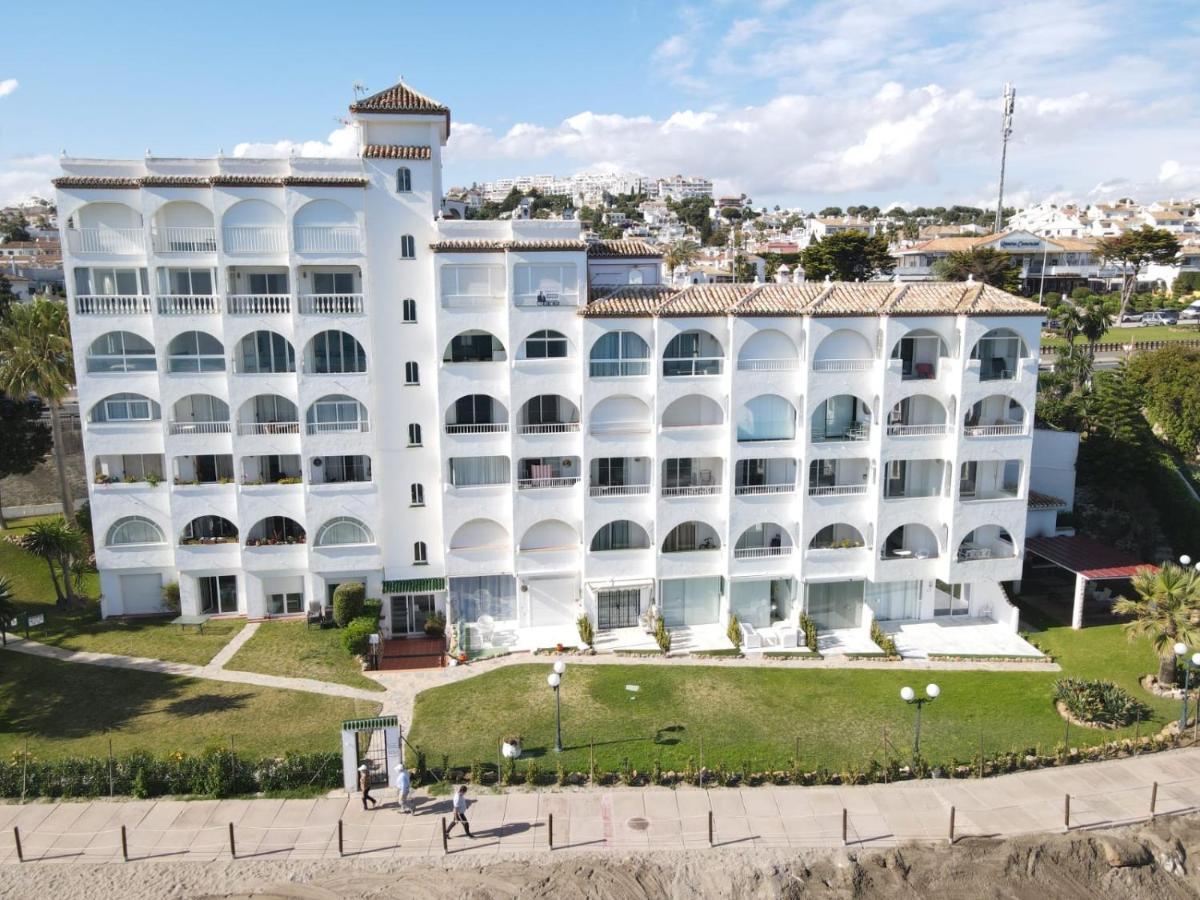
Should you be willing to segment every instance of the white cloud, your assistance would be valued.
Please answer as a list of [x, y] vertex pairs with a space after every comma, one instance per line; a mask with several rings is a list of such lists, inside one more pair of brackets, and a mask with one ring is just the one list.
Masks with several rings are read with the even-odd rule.
[[232, 152], [234, 157], [267, 158], [298, 156], [352, 158], [358, 156], [358, 131], [352, 125], [344, 125], [330, 133], [326, 141], [297, 141], [285, 139], [274, 142], [245, 142], [237, 144]]
[[56, 156], [49, 154], [44, 155], [11, 157], [0, 161], [0, 206], [15, 204], [28, 199], [35, 195], [45, 197], [54, 195], [51, 181], [59, 172], [59, 162]]
[[0, 97], [8, 96], [17, 90], [19, 83], [17, 79], [13, 78], [7, 78], [9, 79], [0, 80]]

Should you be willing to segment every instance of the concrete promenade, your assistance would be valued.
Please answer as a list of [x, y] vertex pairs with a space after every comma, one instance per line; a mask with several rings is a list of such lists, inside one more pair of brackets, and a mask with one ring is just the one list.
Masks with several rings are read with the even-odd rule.
[[[956, 840], [1064, 831], [1068, 822], [1065, 795], [1070, 795], [1069, 827], [1074, 830], [1132, 823], [1149, 818], [1153, 798], [1158, 816], [1200, 811], [1200, 747], [985, 779], [939, 780], [848, 787], [662, 788], [473, 791], [469, 815], [474, 837], [466, 838], [457, 828], [448, 841], [448, 852], [474, 857], [516, 853], [549, 853], [553, 815], [553, 852], [698, 849], [709, 847], [709, 816], [712, 812], [712, 846], [807, 848], [843, 846], [843, 820], [850, 847], [886, 847], [916, 841], [948, 841], [951, 810], [954, 806]], [[400, 814], [392, 791], [381, 791], [378, 810], [363, 812], [358, 797], [333, 796], [310, 800], [94, 801], [0, 805], [0, 863], [18, 864], [14, 826], [19, 830], [25, 864], [122, 862], [121, 825], [129, 860], [206, 862], [231, 859], [311, 859], [359, 856], [388, 858], [443, 855], [441, 822], [449, 817], [449, 799], [418, 796], [415, 815]]]

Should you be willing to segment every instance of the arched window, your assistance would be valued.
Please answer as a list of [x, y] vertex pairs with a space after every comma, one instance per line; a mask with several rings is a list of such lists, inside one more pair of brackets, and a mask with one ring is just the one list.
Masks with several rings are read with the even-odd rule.
[[245, 374], [295, 373], [295, 355], [293, 346], [288, 340], [278, 333], [263, 330], [249, 334], [242, 338], [239, 345], [240, 371]]
[[554, 330], [540, 330], [533, 333], [524, 341], [522, 351], [522, 359], [539, 359], [566, 358], [568, 354], [568, 342], [566, 336]]
[[332, 546], [366, 544], [374, 544], [374, 539], [369, 529], [359, 520], [349, 517], [335, 517], [324, 524], [318, 532], [316, 546]]
[[415, 422], [408, 425], [408, 443], [410, 447], [417, 447], [422, 445], [422, 437], [421, 426]]
[[402, 310], [402, 319], [404, 323], [417, 323], [417, 308], [415, 299], [409, 298], [403, 299]]
[[405, 362], [405, 385], [419, 385], [419, 365], [416, 361]]
[[368, 413], [366, 407], [354, 398], [347, 395], [325, 395], [315, 401], [309, 408], [307, 414], [308, 434], [322, 434], [336, 432], [367, 432], [369, 427]]
[[605, 524], [596, 531], [589, 546], [592, 552], [602, 552], [615, 550], [646, 549], [650, 547], [649, 538], [644, 528], [638, 524], [629, 520], [617, 520]]
[[176, 336], [168, 346], [168, 373], [189, 373], [220, 372], [225, 370], [226, 366], [223, 343], [208, 333], [196, 331], [187, 331]]
[[163, 544], [166, 542], [165, 535], [159, 526], [147, 518], [136, 516], [119, 518], [109, 529], [106, 539], [106, 546], [117, 546]]
[[411, 192], [411, 170], [406, 167], [401, 167], [397, 169], [396, 178], [396, 192], [403, 193]]
[[411, 235], [403, 235], [401, 238], [401, 259], [415, 259], [415, 238]]
[[236, 541], [238, 537], [238, 529], [228, 520], [220, 516], [204, 515], [196, 518], [189, 522], [185, 528], [181, 537], [181, 544], [197, 544], [224, 543]]
[[455, 363], [472, 362], [490, 362], [507, 360], [503, 343], [489, 332], [476, 329], [472, 329], [461, 333], [452, 338], [443, 353], [443, 362]]
[[625, 331], [612, 331], [601, 336], [592, 346], [590, 353], [590, 376], [595, 377], [611, 377], [647, 375], [649, 370], [649, 346], [637, 333]]
[[424, 492], [423, 485], [419, 483], [414, 483], [410, 485], [411, 506], [424, 506]]
[[414, 542], [413, 559], [414, 565], [426, 565], [428, 561], [427, 558], [427, 546], [425, 542], [421, 541]]
[[327, 330], [314, 336], [308, 345], [308, 370], [315, 374], [344, 374], [365, 372], [367, 364], [365, 350], [356, 338], [345, 332], [334, 330]]
[[130, 393], [118, 393], [105, 398], [93, 407], [90, 416], [90, 421], [94, 423], [139, 422], [154, 421], [160, 419], [160, 408], [158, 403], [140, 394]]
[[87, 372], [92, 373], [119, 373], [143, 371], [154, 371], [156, 367], [154, 346], [143, 337], [123, 330], [102, 335], [91, 344], [87, 353]]

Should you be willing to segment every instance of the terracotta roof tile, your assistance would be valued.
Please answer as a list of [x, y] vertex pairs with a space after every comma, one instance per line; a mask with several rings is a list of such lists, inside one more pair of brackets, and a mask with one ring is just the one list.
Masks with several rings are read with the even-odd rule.
[[304, 176], [290, 175], [282, 177], [282, 184], [290, 186], [352, 187], [366, 187], [369, 183], [368, 178], [353, 176]]
[[579, 310], [579, 315], [587, 317], [647, 317], [655, 315], [662, 302], [676, 294], [676, 289], [665, 285], [647, 285], [593, 289], [590, 293], [588, 305]]
[[282, 177], [273, 176], [242, 174], [221, 174], [211, 177], [210, 182], [213, 186], [226, 187], [240, 186], [247, 187], [278, 187], [284, 184]]
[[965, 294], [970, 286], [963, 282], [921, 282], [904, 285], [895, 290], [886, 302], [882, 311], [892, 315], [945, 315], [947, 310], [955, 310], [963, 300]]
[[659, 316], [720, 316], [728, 314], [731, 309], [757, 286], [752, 284], [711, 284], [691, 285], [664, 302], [659, 309]]
[[970, 315], [1032, 315], [1041, 316], [1045, 315], [1045, 309], [1035, 302], [1021, 298], [989, 285], [978, 285], [974, 291], [968, 290], [954, 311], [959, 314]]
[[633, 240], [603, 240], [588, 244], [588, 256], [592, 258], [656, 257], [662, 257], [662, 251], [643, 241]]
[[878, 314], [886, 301], [896, 286], [891, 283], [873, 283], [833, 282], [829, 285], [830, 290], [821, 295], [805, 308], [805, 314], [816, 316], [858, 316]]
[[137, 178], [89, 176], [63, 176], [52, 180], [55, 188], [82, 188], [135, 189], [140, 186]]
[[137, 179], [142, 187], [208, 187], [212, 180], [207, 176], [181, 175], [148, 175]]
[[803, 283], [799, 284], [766, 284], [744, 297], [736, 306], [734, 310], [735, 315], [752, 316], [776, 316], [799, 315], [805, 307], [813, 302], [826, 290], [827, 286], [821, 283]]
[[1063, 509], [1067, 506], [1066, 502], [1060, 498], [1035, 491], [1031, 489], [1028, 493], [1028, 508], [1032, 510], [1040, 510]]
[[386, 89], [357, 101], [350, 105], [349, 110], [353, 113], [413, 114], [440, 114], [446, 116], [447, 134], [450, 129], [450, 111], [448, 107], [401, 82]]
[[430, 146], [416, 145], [369, 144], [363, 147], [362, 156], [366, 158], [407, 160], [431, 160], [431, 150]]
[[507, 242], [507, 249], [515, 251], [583, 251], [587, 249], [587, 243], [581, 239], [546, 239], [544, 240], [515, 240]]
[[430, 243], [430, 248], [435, 252], [501, 252], [510, 250], [522, 252], [541, 251], [581, 251], [586, 249], [586, 242], [574, 239], [520, 240], [476, 239], [444, 239]]

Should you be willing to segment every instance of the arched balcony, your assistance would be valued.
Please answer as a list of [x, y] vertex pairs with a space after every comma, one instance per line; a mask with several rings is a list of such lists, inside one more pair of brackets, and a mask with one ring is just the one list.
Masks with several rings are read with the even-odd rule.
[[942, 495], [948, 482], [947, 474], [950, 463], [941, 459], [890, 459], [885, 462], [883, 469], [883, 497], [888, 500], [922, 498]]
[[449, 548], [452, 552], [477, 551], [507, 551], [510, 545], [509, 532], [498, 522], [485, 518], [475, 518], [461, 525], [451, 536]]
[[260, 330], [244, 336], [238, 343], [236, 354], [237, 373], [245, 375], [294, 373], [296, 369], [294, 346], [287, 339], [278, 333], [266, 330]]
[[172, 435], [217, 434], [229, 433], [231, 429], [229, 407], [223, 400], [208, 394], [192, 394], [181, 398], [174, 403], [168, 430]]
[[872, 346], [861, 333], [847, 329], [838, 329], [826, 336], [817, 347], [812, 366], [814, 372], [838, 373], [868, 371], [873, 367], [875, 354]]
[[337, 330], [327, 330], [317, 334], [308, 343], [305, 350], [305, 372], [309, 374], [323, 375], [334, 374], [358, 374], [367, 372], [367, 359], [365, 350], [361, 344], [353, 335]]
[[960, 473], [959, 497], [962, 502], [975, 502], [993, 500], [1007, 500], [1019, 498], [1020, 494], [1022, 475], [1022, 461], [1018, 459], [991, 459], [987, 460], [967, 460], [962, 463]]
[[591, 552], [649, 549], [650, 545], [649, 535], [643, 527], [637, 523], [629, 520], [614, 520], [600, 527], [593, 536], [590, 543]]
[[174, 374], [196, 374], [214, 372], [224, 372], [226, 368], [225, 352], [223, 343], [211, 334], [198, 331], [188, 331], [180, 334], [171, 340], [168, 346], [168, 372]]
[[796, 460], [789, 458], [738, 459], [735, 468], [734, 495], [749, 495], [791, 493], [795, 491], [797, 467]]
[[753, 334], [744, 342], [738, 356], [738, 370], [743, 371], [793, 371], [799, 367], [799, 352], [793, 340], [783, 332], [773, 329], [764, 329]]
[[189, 522], [182, 532], [179, 543], [183, 545], [201, 545], [234, 543], [238, 542], [238, 529], [232, 522], [220, 516], [210, 515], [203, 515], [195, 518]]
[[1024, 340], [1014, 331], [1008, 328], [999, 328], [987, 331], [973, 347], [970, 356], [973, 366], [978, 364], [979, 381], [1009, 380], [1016, 379], [1021, 360], [1029, 358], [1029, 352]]
[[866, 458], [818, 458], [810, 461], [809, 474], [808, 495], [816, 497], [838, 497], [863, 495], [867, 493], [870, 470], [870, 461]]
[[231, 254], [287, 253], [286, 221], [284, 211], [272, 204], [260, 199], [246, 199], [235, 203], [227, 209], [222, 218], [222, 233], [224, 253]]
[[819, 529], [813, 536], [808, 545], [810, 550], [851, 550], [864, 547], [865, 543], [861, 532], [855, 527], [847, 523], [834, 523]]
[[262, 394], [250, 398], [241, 405], [238, 416], [238, 435], [272, 435], [299, 434], [298, 410], [294, 402], [280, 395]]
[[651, 432], [653, 416], [648, 405], [640, 398], [624, 395], [605, 398], [594, 406], [589, 417], [589, 433], [596, 436], [641, 433]]
[[936, 558], [939, 554], [939, 543], [937, 538], [928, 526], [918, 523], [899, 526], [889, 534], [881, 547], [881, 559], [886, 560], [913, 559], [927, 559]]
[[675, 526], [667, 535], [662, 546], [662, 553], [675, 553], [699, 551], [717, 551], [721, 547], [720, 539], [716, 531], [707, 522], [689, 521]]
[[937, 378], [939, 361], [949, 355], [945, 342], [937, 333], [927, 329], [914, 329], [899, 339], [893, 347], [891, 357], [899, 371], [902, 380], [923, 380]]
[[704, 458], [681, 457], [663, 459], [662, 466], [661, 497], [692, 497], [720, 494], [721, 488], [722, 459], [713, 457]]
[[311, 200], [298, 209], [293, 218], [295, 252], [302, 253], [340, 254], [361, 252], [361, 235], [355, 212], [344, 204], [330, 199]]
[[999, 525], [985, 525], [978, 527], [966, 535], [958, 547], [957, 558], [959, 562], [966, 562], [993, 559], [1003, 559], [1014, 558], [1018, 555], [1016, 545], [1008, 531]]
[[794, 550], [791, 536], [787, 529], [775, 522], [762, 522], [751, 526], [742, 532], [734, 546], [734, 559], [752, 559], [790, 555]]
[[495, 398], [485, 394], [472, 394], [458, 398], [446, 412], [445, 423], [446, 434], [484, 434], [509, 432], [509, 414], [507, 408]]
[[704, 395], [694, 394], [675, 399], [662, 413], [662, 428], [669, 429], [696, 428], [718, 426], [724, 423], [724, 413], [719, 403], [710, 397]]
[[118, 393], [111, 395], [96, 403], [89, 412], [88, 419], [89, 423], [98, 425], [111, 424], [142, 424], [161, 420], [161, 410], [157, 402], [143, 395], [135, 393]]
[[448, 344], [443, 354], [443, 363], [503, 362], [507, 359], [505, 348], [502, 342], [489, 332], [478, 330], [469, 330], [456, 335]]
[[650, 351], [647, 343], [640, 335], [629, 331], [610, 331], [599, 337], [592, 346], [589, 357], [589, 373], [592, 378], [600, 378], [643, 376], [649, 374], [649, 363]]
[[248, 532], [245, 546], [250, 547], [305, 544], [306, 540], [306, 533], [304, 528], [294, 520], [285, 516], [270, 516], [259, 521]]
[[310, 435], [343, 433], [352, 432], [365, 433], [370, 430], [367, 407], [349, 395], [337, 394], [323, 396], [310, 405], [306, 414], [306, 430]]
[[947, 410], [941, 402], [932, 396], [919, 394], [905, 398], [896, 404], [889, 413], [887, 421], [887, 433], [889, 437], [931, 437], [944, 435], [947, 431]]
[[119, 374], [137, 372], [153, 372], [156, 368], [155, 350], [153, 344], [145, 338], [127, 331], [116, 331], [104, 334], [91, 343], [87, 352], [87, 371], [92, 374]]
[[520, 433], [528, 435], [553, 434], [579, 431], [580, 425], [578, 407], [567, 398], [554, 394], [543, 394], [532, 398], [522, 405], [518, 419]]
[[670, 377], [712, 376], [721, 374], [724, 356], [724, 351], [719, 341], [709, 332], [701, 330], [691, 330], [676, 335], [667, 345], [663, 355], [663, 376]]
[[988, 396], [977, 402], [968, 410], [964, 418], [964, 435], [969, 438], [1005, 437], [1026, 434], [1026, 414], [1022, 405], [1016, 400], [1007, 396], [998, 394]]
[[739, 410], [737, 422], [737, 440], [742, 443], [793, 440], [795, 436], [797, 413], [795, 407], [783, 397], [772, 394], [764, 394], [747, 401]]
[[138, 256], [145, 253], [145, 239], [142, 215], [137, 209], [122, 203], [106, 202], [84, 204], [70, 216], [65, 230], [69, 249], [76, 255], [99, 254], [113, 256]]
[[190, 201], [172, 201], [163, 205], [155, 214], [153, 225], [153, 244], [156, 252], [166, 254], [216, 253], [216, 235], [212, 211], [198, 203]]
[[581, 542], [580, 534], [573, 526], [561, 520], [551, 519], [539, 522], [531, 526], [522, 537], [517, 549], [519, 553], [558, 551], [576, 549]]
[[827, 442], [847, 442], [864, 441], [869, 438], [872, 416], [870, 406], [860, 398], [847, 394], [840, 394], [819, 403], [811, 418], [811, 440], [816, 443]]

